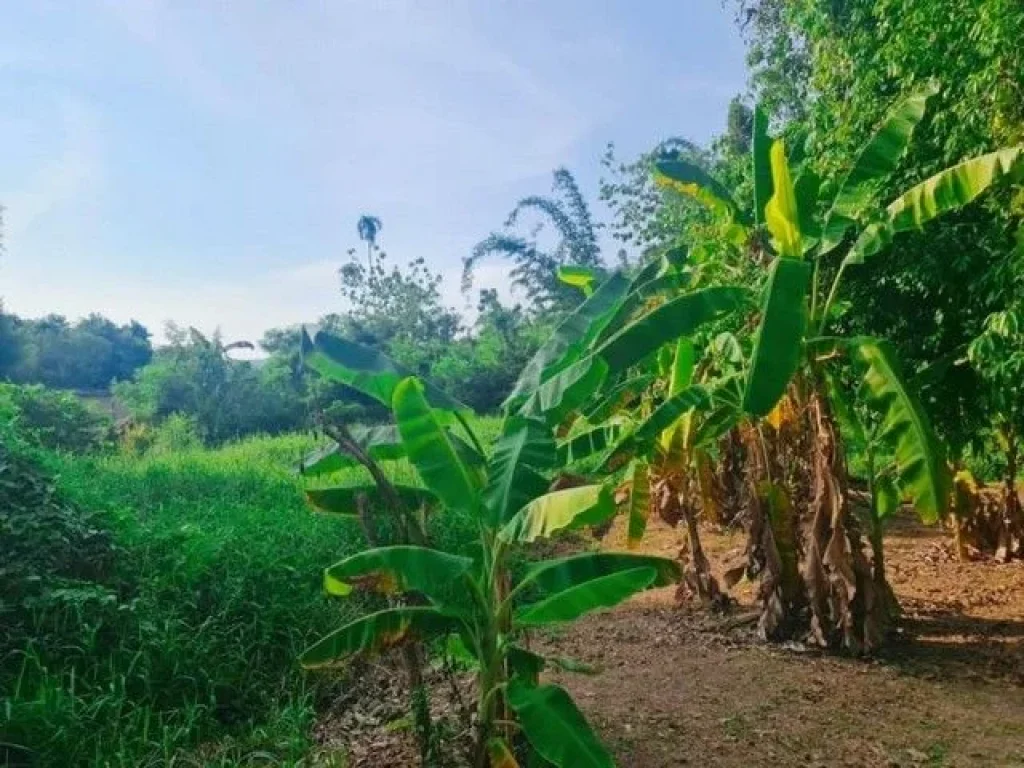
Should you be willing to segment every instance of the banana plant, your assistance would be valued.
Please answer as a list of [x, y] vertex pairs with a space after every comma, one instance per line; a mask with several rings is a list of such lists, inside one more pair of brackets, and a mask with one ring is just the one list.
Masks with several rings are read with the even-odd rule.
[[[572, 621], [591, 611], [614, 606], [638, 591], [677, 582], [681, 574], [675, 561], [629, 553], [592, 552], [533, 563], [519, 580], [513, 580], [509, 562], [523, 547], [560, 532], [603, 523], [615, 512], [610, 485], [595, 483], [552, 489], [559, 459], [552, 427], [606, 375], [609, 365], [588, 349], [625, 294], [626, 281], [611, 277], [556, 331], [524, 373], [510, 401], [500, 434], [490, 451], [476, 450], [479, 443], [463, 418], [469, 441], [461, 446], [451, 426], [459, 405], [414, 377], [395, 378], [396, 365], [379, 355], [360, 355], [349, 343], [322, 335], [305, 341], [307, 363], [326, 375], [390, 402], [395, 427], [359, 435], [365, 440], [356, 450], [406, 458], [415, 468], [424, 487], [398, 489], [401, 504], [424, 503], [443, 515], [447, 511], [472, 516], [479, 530], [478, 555], [471, 558], [416, 544], [374, 547], [327, 568], [324, 585], [329, 594], [346, 595], [360, 588], [390, 595], [390, 606], [345, 625], [306, 650], [300, 661], [309, 668], [325, 667], [413, 642], [456, 636], [475, 659], [477, 700], [472, 765], [513, 765], [524, 751], [556, 766], [611, 766], [613, 761], [564, 689], [540, 681], [542, 668], [554, 662], [527, 648], [528, 632], [535, 628]], [[386, 506], [379, 483], [310, 491], [311, 501], [321, 509], [344, 514], [359, 514], [358, 498], [368, 496]], [[331, 451], [319, 461], [338, 461], [339, 451]], [[342, 436], [348, 448], [355, 431]]]
[[[867, 492], [866, 504], [857, 509], [866, 528], [872, 555], [872, 573], [877, 595], [887, 603], [888, 609], [880, 614], [883, 619], [890, 619], [898, 613], [898, 604], [886, 576], [883, 540], [885, 529], [903, 501], [898, 481], [900, 466], [896, 459], [897, 443], [901, 435], [886, 426], [866, 404], [866, 398], [853, 396], [840, 383], [834, 373], [826, 372], [825, 379], [831, 406], [843, 435], [844, 445], [862, 460]], [[939, 518], [927, 507], [921, 507], [920, 512], [924, 522], [933, 523]]]
[[[894, 106], [838, 185], [832, 200], [819, 199], [821, 181], [808, 166], [791, 168], [783, 140], [770, 137], [764, 113], [756, 110], [752, 145], [754, 193], [751, 242], [760, 242], [759, 232], [766, 232], [774, 258], [767, 273], [741, 405], [741, 416], [755, 427], [755, 454], [766, 455], [763, 432], [784, 399], [809, 435], [812, 501], [802, 516], [790, 502], [786, 535], [801, 545], [803, 594], [780, 594], [778, 589], [763, 590], [762, 631], [771, 636], [801, 625], [794, 618], [803, 603], [812, 605], [811, 635], [821, 644], [839, 643], [854, 651], [876, 647], [882, 640], [871, 628], [885, 624], [852, 609], [855, 601], [882, 610], [883, 601], [873, 599], [870, 568], [860, 553], [858, 531], [848, 515], [843, 448], [826, 391], [824, 371], [841, 362], [860, 371], [866, 400], [894, 441], [897, 489], [927, 518], [936, 517], [944, 507], [948, 486], [944, 457], [920, 405], [901, 373], [893, 350], [884, 340], [864, 337], [839, 338], [826, 336], [846, 270], [884, 253], [905, 232], [970, 203], [1000, 178], [1020, 175], [1024, 147], [1007, 148], [964, 161], [895, 196], [883, 207], [877, 203], [884, 182], [898, 165], [937, 87], [930, 83]], [[664, 184], [720, 207], [742, 211], [720, 185], [698, 178], [684, 162], [659, 163], [657, 173]], [[750, 527], [764, 538], [749, 545], [771, 562], [781, 562], [776, 542], [780, 529], [763, 521]], [[781, 489], [759, 494], [764, 502], [754, 517], [780, 519], [779, 506], [768, 503]]]
[[996, 558], [1003, 561], [1013, 557], [1024, 557], [1024, 514], [1017, 486], [1020, 450], [1020, 436], [1024, 428], [1024, 309], [1018, 305], [1011, 307], [986, 317], [982, 333], [968, 346], [967, 360], [978, 373], [985, 384], [985, 394], [990, 409], [995, 415], [994, 431], [997, 443], [1003, 453], [1005, 464], [1003, 478], [1002, 501], [1003, 510], [994, 541], [978, 542], [987, 548], [991, 547]]
[[[642, 385], [632, 398], [619, 400], [611, 411], [603, 405], [593, 411], [605, 419], [603, 426], [589, 427], [562, 444], [561, 449], [568, 462], [584, 463], [597, 454], [596, 472], [621, 479], [617, 496], [620, 510], [626, 517], [626, 546], [631, 549], [637, 546], [645, 533], [649, 518], [654, 514], [673, 527], [682, 522], [686, 527], [689, 557], [683, 568], [686, 590], [708, 606], [720, 606], [724, 600], [702, 548], [697, 520], [698, 506], [710, 515], [717, 506], [710, 473], [710, 447], [732, 425], [727, 416], [736, 409], [736, 394], [730, 392], [730, 380], [715, 381], [696, 365], [696, 348], [691, 338], [681, 337], [670, 354], [665, 355], [663, 376], [641, 376]], [[723, 403], [732, 399], [732, 405], [726, 408]]]
[[[601, 359], [609, 371], [602, 382], [589, 388], [590, 397], [561, 421], [559, 412], [552, 424], [560, 436], [569, 432], [558, 448], [560, 464], [576, 473], [619, 479], [620, 506], [629, 513], [628, 544], [634, 547], [643, 534], [648, 516], [655, 513], [672, 524], [686, 522], [693, 566], [686, 571], [687, 586], [707, 603], [717, 604], [722, 598], [701, 547], [697, 528], [694, 485], [700, 485], [705, 499], [709, 498], [707, 483], [692, 484], [691, 470], [696, 466], [708, 469], [707, 448], [728, 426], [729, 409], [711, 407], [726, 388], [703, 386], [709, 382], [694, 384], [695, 348], [689, 335], [745, 305], [747, 297], [745, 290], [730, 286], [691, 290], [686, 251], [676, 248], [651, 261], [632, 278], [608, 319], [580, 336], [579, 357]], [[565, 368], [568, 361], [547, 366], [552, 375]], [[709, 474], [706, 470], [696, 476], [708, 481]]]

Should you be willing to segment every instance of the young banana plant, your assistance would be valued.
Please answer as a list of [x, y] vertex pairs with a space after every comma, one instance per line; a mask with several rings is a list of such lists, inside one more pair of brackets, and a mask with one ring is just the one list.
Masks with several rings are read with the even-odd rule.
[[[851, 453], [859, 456], [863, 465], [863, 477], [867, 487], [867, 504], [857, 510], [866, 529], [872, 554], [871, 571], [877, 596], [886, 603], [886, 610], [878, 615], [883, 620], [888, 621], [898, 615], [899, 607], [886, 575], [883, 538], [888, 523], [904, 502], [898, 481], [900, 467], [896, 457], [899, 434], [890, 430], [866, 404], [863, 398], [851, 397], [832, 372], [825, 372], [825, 380], [832, 409], [843, 435], [844, 444]], [[921, 518], [926, 524], [938, 521], [936, 511], [926, 506], [917, 508]]]
[[[754, 185], [753, 224], [767, 231], [774, 257], [768, 272], [741, 404], [742, 416], [760, 428], [785, 396], [792, 399], [789, 410], [802, 420], [811, 444], [811, 502], [803, 516], [792, 503], [779, 504], [781, 487], [761, 494], [763, 508], [754, 515], [772, 519], [750, 526], [764, 538], [751, 544], [751, 551], [765, 553], [768, 561], [780, 561], [777, 519], [788, 517], [786, 536], [798, 543], [802, 562], [803, 589], [785, 594], [775, 588], [765, 591], [761, 629], [767, 635], [806, 629], [796, 617], [803, 605], [811, 604], [811, 635], [821, 644], [841, 644], [853, 651], [874, 649], [883, 639], [871, 628], [885, 625], [867, 611], [854, 610], [855, 603], [882, 608], [884, 601], [873, 599], [871, 577], [847, 509], [844, 456], [823, 379], [825, 368], [843, 359], [860, 370], [867, 404], [874, 409], [894, 444], [897, 471], [893, 479], [900, 493], [930, 518], [944, 508], [948, 486], [945, 461], [923, 411], [901, 374], [892, 348], [883, 340], [864, 337], [840, 338], [825, 335], [846, 270], [886, 251], [897, 235], [967, 205], [1001, 177], [1017, 176], [1024, 165], [1024, 147], [1008, 148], [970, 159], [943, 171], [900, 194], [883, 207], [876, 204], [881, 186], [898, 164], [937, 87], [930, 84], [895, 106], [863, 149], [829, 202], [819, 200], [820, 181], [806, 163], [794, 177], [782, 140], [773, 140], [768, 133], [768, 120], [759, 108], [755, 113], [752, 148]], [[743, 212], [721, 184], [684, 162], [668, 161], [657, 164], [661, 183], [728, 210]], [[739, 212], [735, 217], [740, 226], [746, 220]], [[852, 242], [848, 233], [860, 229]]]
[[[473, 559], [420, 544], [372, 548], [326, 570], [325, 585], [329, 593], [343, 595], [358, 588], [411, 598], [341, 627], [305, 652], [301, 661], [310, 668], [323, 667], [413, 641], [456, 635], [475, 658], [477, 685], [476, 728], [472, 764], [515, 766], [516, 754], [528, 750], [556, 766], [610, 766], [612, 760], [564, 689], [540, 682], [539, 673], [549, 661], [526, 647], [527, 632], [536, 627], [571, 621], [592, 610], [613, 606], [638, 591], [679, 581], [680, 571], [675, 561], [629, 553], [588, 553], [534, 563], [518, 581], [513, 580], [509, 561], [523, 546], [565, 530], [601, 524], [615, 512], [610, 485], [594, 483], [552, 490], [560, 462], [553, 431], [600, 387], [608, 373], [629, 365], [643, 340], [620, 338], [628, 327], [596, 343], [627, 297], [628, 280], [614, 274], [559, 326], [524, 371], [507, 404], [501, 433], [490, 452], [483, 451], [459, 414], [459, 405], [435, 388], [408, 376], [393, 362], [360, 346], [322, 334], [304, 340], [305, 363], [321, 374], [357, 388], [390, 405], [395, 419], [394, 429], [360, 434], [366, 454], [406, 457], [415, 468], [424, 487], [395, 487], [400, 503], [427, 501], [443, 511], [471, 516], [479, 532], [479, 555]], [[366, 495], [387, 506], [378, 483], [311, 491], [311, 501], [323, 509], [350, 514], [359, 512], [355, 500]], [[319, 470], [343, 460], [335, 449], [310, 464]], [[460, 443], [450, 425], [461, 422], [471, 443]], [[717, 312], [719, 307], [711, 300], [694, 311]]]

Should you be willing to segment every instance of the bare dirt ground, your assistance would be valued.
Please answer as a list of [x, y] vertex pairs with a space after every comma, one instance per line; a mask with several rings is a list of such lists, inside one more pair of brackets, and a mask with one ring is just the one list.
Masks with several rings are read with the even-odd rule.
[[[670, 766], [865, 766], [1024, 766], [1024, 563], [957, 562], [950, 557], [947, 537], [939, 530], [900, 520], [886, 540], [890, 579], [905, 611], [899, 634], [883, 656], [869, 661], [825, 655], [795, 644], [784, 647], [759, 643], [745, 618], [752, 610], [753, 587], [743, 582], [732, 591], [739, 605], [725, 617], [677, 607], [672, 589], [651, 591], [612, 611], [591, 616], [565, 629], [536, 638], [537, 645], [597, 666], [599, 673], [591, 676], [560, 674], [552, 677], [570, 689], [623, 768], [666, 768]], [[415, 765], [409, 734], [383, 723], [363, 729], [355, 740], [341, 739], [329, 719], [321, 725], [326, 750], [346, 740], [350, 766]], [[681, 531], [653, 525], [642, 546], [645, 551], [674, 557], [682, 542]], [[720, 563], [743, 544], [742, 534], [703, 533], [711, 562]], [[615, 549], [623, 534], [613, 529], [603, 545]], [[357, 707], [343, 715], [351, 722]]]

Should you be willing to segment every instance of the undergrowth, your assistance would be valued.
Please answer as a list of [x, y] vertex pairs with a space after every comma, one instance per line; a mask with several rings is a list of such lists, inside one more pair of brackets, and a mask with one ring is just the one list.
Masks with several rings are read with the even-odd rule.
[[[42, 506], [62, 510], [63, 522], [51, 517], [32, 530], [21, 527], [19, 561], [34, 548], [57, 551], [56, 563], [35, 563], [33, 573], [20, 574], [25, 593], [4, 595], [3, 624], [15, 628], [0, 635], [0, 765], [78, 766], [295, 765], [307, 753], [316, 706], [332, 677], [303, 675], [295, 659], [310, 642], [338, 625], [343, 613], [363, 610], [359, 602], [326, 600], [321, 589], [321, 569], [362, 546], [362, 533], [354, 521], [312, 514], [301, 494], [303, 481], [293, 473], [299, 457], [314, 444], [310, 436], [292, 435], [273, 438], [253, 438], [215, 450], [197, 449], [138, 458], [130, 455], [78, 457], [31, 451], [16, 469], [23, 477], [30, 467], [40, 491], [25, 502], [24, 519], [38, 520]], [[455, 542], [464, 538], [463, 520], [435, 520], [436, 536]], [[357, 470], [345, 470], [325, 483], [362, 482]], [[413, 480], [412, 469], [400, 464], [392, 469], [403, 483]]]

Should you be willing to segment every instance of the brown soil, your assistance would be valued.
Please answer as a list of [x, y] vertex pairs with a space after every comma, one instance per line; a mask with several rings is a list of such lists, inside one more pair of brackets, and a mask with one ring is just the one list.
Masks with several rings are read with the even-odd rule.
[[[761, 643], [753, 636], [753, 587], [743, 581], [731, 592], [739, 603], [727, 616], [676, 607], [672, 589], [651, 591], [612, 611], [591, 616], [563, 630], [535, 638], [537, 645], [597, 666], [600, 672], [592, 676], [557, 674], [551, 678], [570, 689], [623, 768], [659, 768], [673, 766], [1024, 766], [1024, 563], [956, 562], [949, 555], [948, 539], [939, 531], [900, 520], [886, 540], [890, 579], [905, 611], [899, 634], [882, 657], [869, 661], [825, 655], [796, 643], [780, 646]], [[349, 741], [351, 766], [415, 765], [407, 748], [401, 760], [394, 748], [368, 750]], [[712, 563], [724, 563], [743, 543], [741, 534], [704, 533], [704, 544]], [[673, 557], [682, 545], [681, 531], [653, 525], [642, 549]], [[614, 528], [602, 545], [614, 549], [625, 537]], [[409, 744], [410, 736], [390, 730], [389, 739]]]

